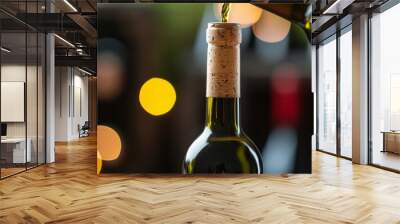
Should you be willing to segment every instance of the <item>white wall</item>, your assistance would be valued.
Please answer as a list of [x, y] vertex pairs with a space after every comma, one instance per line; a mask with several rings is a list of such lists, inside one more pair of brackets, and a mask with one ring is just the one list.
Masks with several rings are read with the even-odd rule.
[[88, 121], [88, 78], [76, 68], [68, 67], [56, 67], [55, 98], [55, 141], [67, 141], [79, 138], [78, 125], [83, 125], [85, 121]]
[[69, 106], [68, 102], [69, 98], [68, 94], [69, 82], [70, 77], [69, 76], [69, 71], [67, 67], [56, 67], [55, 70], [55, 141], [68, 141], [68, 120], [69, 112], [68, 110]]
[[79, 73], [77, 76], [75, 72], [73, 85], [74, 87], [74, 97], [73, 95], [74, 103], [74, 108], [71, 110], [73, 111], [71, 135], [75, 138], [79, 137], [78, 128], [77, 129], [78, 124], [82, 126], [86, 120], [87, 122], [88, 120], [88, 78], [80, 75], [83, 73]]

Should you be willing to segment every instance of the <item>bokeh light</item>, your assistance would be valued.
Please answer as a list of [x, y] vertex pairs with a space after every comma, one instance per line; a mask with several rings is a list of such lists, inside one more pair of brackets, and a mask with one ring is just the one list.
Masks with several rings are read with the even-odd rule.
[[268, 138], [264, 148], [262, 157], [263, 157], [264, 172], [269, 173], [291, 173], [294, 171], [296, 154], [297, 152], [297, 145], [298, 137], [295, 129], [287, 127], [281, 127], [273, 130]]
[[105, 38], [98, 41], [99, 49], [97, 61], [98, 69], [97, 67], [98, 75], [98, 98], [101, 100], [105, 100], [109, 101], [119, 96], [119, 95], [123, 89], [124, 77], [125, 77], [124, 58], [125, 57], [124, 50], [125, 49], [124, 45], [117, 40], [112, 38]]
[[264, 41], [257, 38], [256, 38], [254, 42], [255, 48], [254, 50], [257, 55], [257, 58], [264, 63], [272, 65], [281, 63], [286, 60], [289, 56], [290, 50], [289, 42], [289, 38], [285, 38], [285, 39], [279, 42], [273, 43], [268, 43]]
[[273, 123], [281, 125], [285, 125], [294, 126], [298, 125], [301, 119], [300, 114], [302, 110], [301, 105], [302, 100], [301, 95], [301, 86], [299, 70], [295, 65], [289, 63], [285, 63], [278, 66], [275, 69], [272, 74], [271, 85], [272, 111]]
[[[233, 23], [237, 23], [241, 24], [242, 29], [243, 28], [251, 26], [259, 20], [262, 13], [262, 9], [248, 3], [232, 3], [230, 14], [228, 20], [228, 22]], [[221, 11], [223, 3], [217, 3], [214, 8], [216, 17], [220, 22], [221, 20]]]
[[305, 29], [310, 30], [311, 28], [311, 20], [307, 20], [305, 24]]
[[117, 56], [110, 53], [106, 53], [104, 54], [99, 54], [98, 59], [98, 95], [99, 99], [106, 100], [110, 100], [118, 96], [122, 88], [123, 70], [121, 63]]
[[282, 64], [278, 66], [274, 69], [272, 73], [272, 77], [273, 77], [271, 81], [272, 83], [273, 91], [276, 92], [283, 94], [287, 94], [296, 93], [299, 91], [300, 87], [300, 76], [301, 76], [298, 71], [301, 69], [297, 68], [294, 64], [288, 63], [282, 63]]
[[102, 169], [102, 159], [100, 154], [98, 150], [97, 153], [97, 174], [100, 174]]
[[281, 17], [269, 12], [265, 11], [264, 11], [261, 16], [257, 23], [253, 25], [253, 31], [256, 37], [263, 41], [270, 43], [274, 43], [282, 41], [288, 34], [290, 30], [291, 24], [291, 22]]
[[140, 90], [139, 97], [139, 101], [144, 110], [150, 114], [155, 116], [159, 116], [165, 114], [171, 110], [175, 104], [176, 98], [176, 93], [174, 88], [172, 84], [166, 80], [161, 78], [151, 78], [145, 82], [142, 86]]
[[121, 140], [119, 135], [113, 128], [106, 126], [102, 125], [98, 125], [97, 130], [97, 149], [100, 155], [101, 160], [109, 161], [114, 160], [118, 158], [120, 154], [122, 145]]

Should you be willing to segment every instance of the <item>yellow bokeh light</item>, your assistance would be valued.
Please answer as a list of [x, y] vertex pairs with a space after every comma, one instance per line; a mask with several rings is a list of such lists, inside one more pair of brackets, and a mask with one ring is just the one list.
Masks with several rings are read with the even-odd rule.
[[[229, 23], [238, 23], [240, 24], [242, 28], [248, 27], [252, 25], [258, 21], [262, 13], [262, 9], [251, 4], [247, 3], [232, 3], [231, 8], [231, 9], [228, 20]], [[215, 14], [218, 20], [221, 20], [221, 11], [223, 3], [217, 3], [214, 8], [215, 12]]]
[[307, 20], [305, 24], [305, 28], [308, 30], [312, 29], [311, 28], [311, 21], [309, 20]]
[[291, 22], [281, 17], [269, 12], [265, 11], [264, 11], [261, 17], [257, 23], [253, 25], [253, 31], [256, 37], [263, 41], [270, 43], [274, 43], [279, 42], [286, 38], [290, 30], [291, 26]]
[[120, 137], [117, 132], [113, 129], [107, 126], [102, 125], [98, 125], [97, 130], [97, 149], [99, 154], [98, 158], [99, 157], [103, 160], [109, 161], [114, 160], [118, 158], [120, 154], [122, 146]]
[[165, 79], [157, 78], [151, 78], [145, 82], [142, 86], [140, 90], [139, 97], [139, 101], [144, 110], [150, 114], [156, 116], [162, 115], [170, 111], [173, 107], [176, 101], [176, 93], [174, 88], [172, 84]]
[[102, 159], [100, 154], [98, 150], [97, 152], [97, 174], [99, 175], [101, 171], [102, 167]]

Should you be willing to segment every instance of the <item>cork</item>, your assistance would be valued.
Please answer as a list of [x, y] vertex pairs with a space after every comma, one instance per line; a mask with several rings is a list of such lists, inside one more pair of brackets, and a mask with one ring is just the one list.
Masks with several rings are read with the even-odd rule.
[[207, 58], [207, 85], [206, 96], [209, 97], [231, 98], [240, 97], [240, 52], [241, 34], [240, 25], [236, 23], [209, 23], [207, 31], [208, 53]]

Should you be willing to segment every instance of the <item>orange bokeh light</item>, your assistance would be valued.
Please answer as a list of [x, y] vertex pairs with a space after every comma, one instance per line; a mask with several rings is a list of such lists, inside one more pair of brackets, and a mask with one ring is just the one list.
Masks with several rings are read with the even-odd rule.
[[261, 17], [256, 24], [253, 25], [253, 32], [257, 38], [263, 41], [270, 43], [274, 43], [282, 41], [288, 34], [290, 30], [291, 26], [291, 22], [281, 17], [269, 12], [265, 11], [264, 11]]
[[107, 161], [114, 160], [118, 158], [120, 154], [122, 145], [120, 137], [117, 132], [113, 129], [107, 126], [102, 125], [98, 125], [97, 130], [97, 149], [100, 155], [100, 158]]

